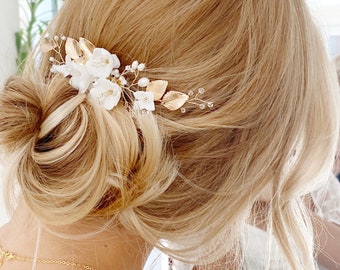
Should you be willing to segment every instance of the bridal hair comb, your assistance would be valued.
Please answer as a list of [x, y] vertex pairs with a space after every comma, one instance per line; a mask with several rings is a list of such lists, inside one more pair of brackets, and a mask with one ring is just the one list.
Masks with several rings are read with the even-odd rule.
[[[146, 67], [144, 63], [140, 63], [136, 60], [122, 69], [120, 61], [116, 54], [112, 54], [103, 48], [96, 48], [91, 42], [84, 38], [80, 38], [79, 41], [62, 35], [63, 36], [46, 37], [41, 41], [40, 48], [42, 53], [54, 52], [56, 56], [49, 59], [52, 65], [50, 70], [52, 74], [61, 74], [68, 79], [71, 86], [78, 90], [80, 94], [87, 94], [107, 110], [112, 110], [120, 101], [127, 107], [132, 103], [135, 108], [149, 112], [155, 110], [155, 104], [159, 104], [171, 111], [181, 110], [182, 114], [186, 112], [185, 104], [193, 104], [199, 107], [200, 109], [213, 108], [213, 103], [201, 99], [198, 97], [206, 91], [202, 88], [185, 93], [167, 89], [169, 81], [161, 80], [150, 81], [148, 77], [141, 77], [140, 74]], [[62, 54], [63, 46], [66, 53], [65, 59]]]

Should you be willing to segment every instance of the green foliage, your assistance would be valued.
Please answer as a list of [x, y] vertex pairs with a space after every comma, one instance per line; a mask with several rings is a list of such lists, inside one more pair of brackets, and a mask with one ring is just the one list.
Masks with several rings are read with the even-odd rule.
[[[15, 38], [17, 54], [18, 55], [17, 62], [17, 72], [20, 73], [23, 68], [28, 55], [32, 49], [34, 42], [44, 31], [49, 21], [39, 19], [39, 16], [37, 12], [42, 3], [48, 0], [26, 0], [25, 5], [27, 5], [28, 11], [28, 22], [24, 28], [15, 33]], [[57, 12], [58, 6], [58, 0], [52, 0], [53, 13]]]

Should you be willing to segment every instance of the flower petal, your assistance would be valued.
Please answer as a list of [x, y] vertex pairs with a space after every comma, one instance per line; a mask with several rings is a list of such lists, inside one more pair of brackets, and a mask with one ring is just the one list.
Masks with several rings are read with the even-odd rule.
[[102, 89], [102, 91], [108, 92], [112, 93], [111, 92], [115, 95], [117, 95], [121, 93], [121, 87], [116, 83], [106, 79], [99, 78], [98, 81], [97, 79], [93, 85], [94, 88], [98, 88]]
[[53, 65], [51, 68], [51, 72], [54, 73], [59, 73], [63, 75], [65, 77], [69, 76], [71, 73], [70, 67], [69, 67], [66, 65]]
[[120, 67], [120, 61], [116, 54], [112, 54], [111, 57], [112, 55], [113, 64], [113, 68], [117, 68], [116, 69]]
[[90, 95], [100, 104], [107, 110], [110, 110], [115, 107], [118, 103], [121, 97], [121, 93], [122, 91], [120, 86], [116, 83], [109, 81], [110, 80], [100, 78], [93, 83], [93, 87], [90, 91]]
[[111, 110], [116, 106], [117, 106], [118, 103], [120, 99], [120, 95], [118, 96], [116, 96], [110, 95], [106, 97], [103, 102], [103, 105], [106, 110]]
[[73, 62], [72, 63], [72, 67], [71, 72], [72, 78], [70, 79], [70, 83], [74, 88], [78, 89], [80, 93], [84, 93], [89, 88], [90, 84], [94, 81], [94, 77], [88, 73], [88, 72], [85, 66], [81, 64]]
[[90, 74], [96, 77], [105, 79], [109, 77], [112, 71], [117, 65], [117, 59], [119, 60], [117, 56], [114, 58], [111, 53], [106, 50], [102, 48], [95, 48], [92, 55], [88, 61], [86, 62], [86, 66]]
[[66, 55], [66, 63], [62, 65], [56, 65], [58, 64], [52, 65], [51, 70], [52, 73], [60, 73], [65, 77], [72, 75], [72, 71], [73, 69], [72, 65], [73, 65], [72, 61], [69, 55]]
[[101, 98], [103, 97], [103, 93], [105, 92], [102, 88], [94, 87], [90, 90], [90, 95], [94, 98], [96, 99]]
[[148, 111], [155, 111], [155, 106], [154, 102], [150, 102], [146, 104], [145, 105], [145, 109]]
[[138, 109], [142, 110], [153, 111], [155, 110], [154, 97], [153, 93], [151, 92], [140, 91], [136, 91], [135, 93], [134, 91], [135, 102], [135, 106], [139, 108]]

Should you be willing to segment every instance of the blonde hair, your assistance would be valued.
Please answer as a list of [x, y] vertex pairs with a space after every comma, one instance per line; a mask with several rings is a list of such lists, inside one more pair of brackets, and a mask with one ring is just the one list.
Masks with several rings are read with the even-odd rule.
[[[21, 150], [21, 156], [16, 168], [18, 181], [27, 204], [40, 220], [53, 225], [70, 224], [82, 219], [102, 216], [117, 220], [127, 229], [137, 233], [148, 242], [181, 260], [208, 263], [216, 260], [237, 246], [253, 205], [264, 190], [271, 187], [269, 223], [293, 269], [313, 269], [313, 245], [309, 219], [305, 212], [301, 197], [321, 183], [332, 167], [338, 129], [336, 104], [338, 97], [334, 90], [335, 79], [318, 33], [303, 0], [271, 1], [179, 0], [109, 1], [68, 0], [48, 29], [50, 36], [63, 34], [73, 38], [85, 37], [96, 45], [117, 54], [125, 65], [136, 59], [147, 64], [146, 74], [149, 78], [168, 80], [170, 88], [184, 91], [200, 87], [207, 89], [203, 98], [214, 103], [214, 109], [209, 112], [192, 107], [184, 114], [166, 111], [157, 107], [154, 115], [137, 115], [133, 118], [122, 105], [108, 113], [88, 99], [81, 96], [63, 78], [56, 76], [44, 83], [44, 78], [50, 78], [48, 58], [52, 55], [43, 56], [40, 66], [40, 79], [31, 75], [9, 79], [0, 97], [0, 142], [11, 151]], [[166, 246], [162, 240], [176, 245]], [[293, 155], [295, 161], [287, 167]]]
[[340, 83], [340, 55], [336, 56], [333, 60], [333, 64], [334, 63], [337, 74], [339, 85]]

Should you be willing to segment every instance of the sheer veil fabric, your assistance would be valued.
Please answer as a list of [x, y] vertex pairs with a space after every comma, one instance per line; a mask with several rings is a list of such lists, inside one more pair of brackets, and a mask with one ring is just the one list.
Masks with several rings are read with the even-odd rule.
[[324, 187], [319, 189], [312, 193], [313, 203], [314, 201], [315, 209], [316, 213], [322, 218], [330, 222], [336, 223], [336, 224], [340, 225], [340, 185], [336, 177], [332, 174], [330, 175], [328, 183]]

